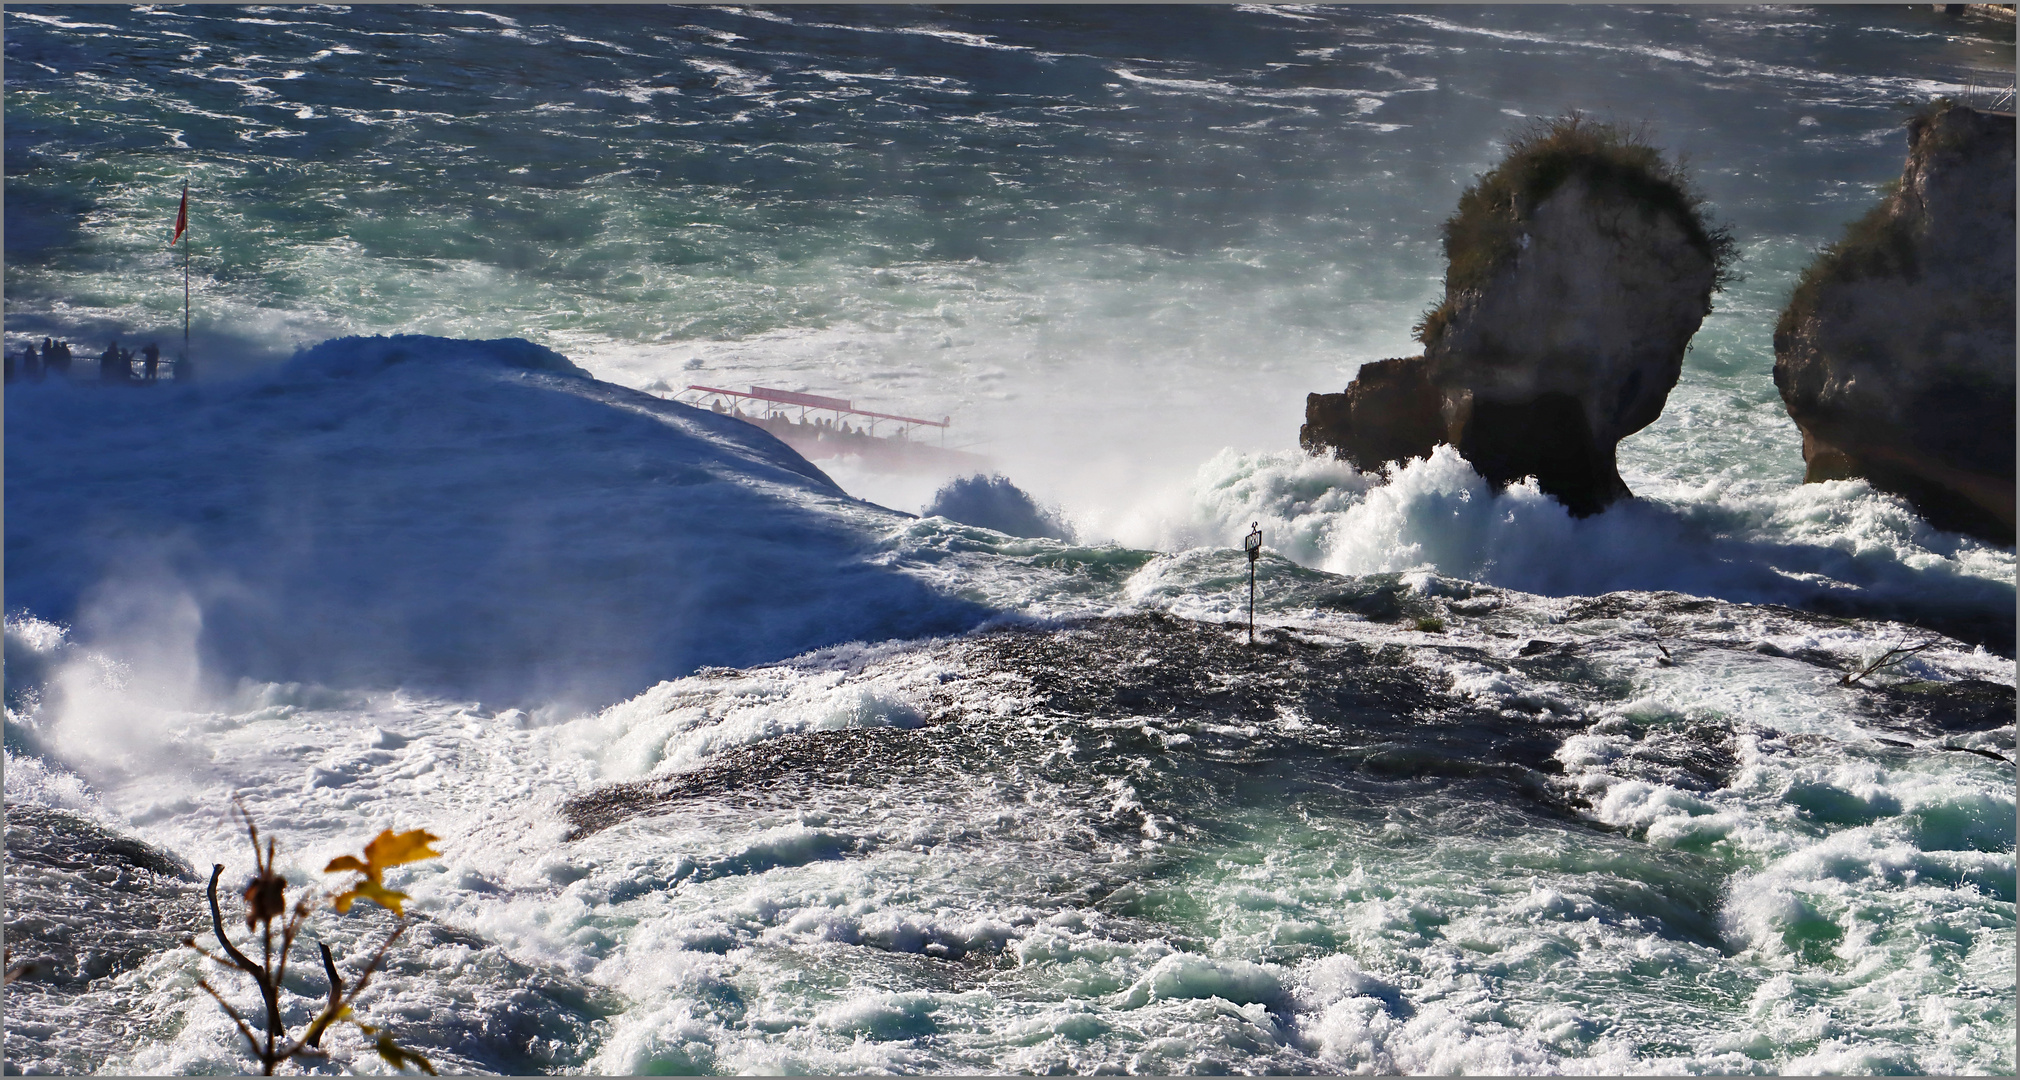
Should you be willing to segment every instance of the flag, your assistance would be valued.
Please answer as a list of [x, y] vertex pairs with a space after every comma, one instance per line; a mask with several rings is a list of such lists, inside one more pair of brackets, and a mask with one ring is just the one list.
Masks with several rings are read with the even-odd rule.
[[171, 241], [172, 245], [178, 241], [186, 229], [187, 225], [187, 183], [185, 182], [180, 205], [174, 228], [174, 235]]

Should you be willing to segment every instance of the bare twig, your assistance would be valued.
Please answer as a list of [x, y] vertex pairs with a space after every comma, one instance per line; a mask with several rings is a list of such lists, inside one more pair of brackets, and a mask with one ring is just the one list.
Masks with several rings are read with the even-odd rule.
[[[403, 935], [407, 925], [398, 902], [404, 895], [378, 888], [383, 866], [437, 856], [425, 846], [436, 838], [420, 830], [397, 835], [388, 830], [366, 847], [365, 861], [348, 856], [332, 862], [332, 868], [364, 869], [367, 882], [379, 891], [363, 893], [375, 900], [388, 900], [398, 920], [357, 975], [349, 981], [341, 975], [329, 946], [318, 943], [323, 969], [329, 981], [327, 1002], [300, 1037], [290, 1040], [280, 1012], [279, 993], [294, 948], [322, 894], [306, 891], [290, 909], [284, 896], [289, 883], [277, 872], [277, 844], [270, 836], [262, 846], [260, 834], [241, 798], [233, 800], [233, 812], [244, 824], [253, 851], [255, 874], [243, 894], [247, 930], [258, 932], [263, 958], [257, 963], [231, 941], [224, 928], [218, 886], [225, 866], [215, 863], [207, 891], [214, 933], [224, 952], [221, 956], [199, 945], [193, 936], [185, 936], [182, 943], [222, 967], [234, 968], [248, 975], [259, 989], [266, 1008], [266, 1029], [263, 1041], [243, 1015], [204, 979], [198, 981], [236, 1023], [266, 1075], [273, 1075], [280, 1064], [296, 1057], [328, 1058], [320, 1043], [331, 1024], [349, 1020], [372, 1038], [378, 1055], [396, 1068], [416, 1067], [434, 1073], [426, 1057], [398, 1045], [390, 1034], [355, 1019], [352, 1008], [374, 974], [383, 968], [392, 945]], [[352, 899], [365, 888], [361, 885], [338, 900]]]
[[282, 1058], [275, 1056], [276, 1044], [284, 1035], [278, 1001], [278, 984], [269, 973], [271, 954], [271, 926], [269, 921], [265, 935], [269, 964], [264, 966], [253, 963], [228, 938], [223, 928], [221, 910], [217, 896], [218, 881], [224, 869], [223, 864], [215, 864], [206, 894], [213, 918], [213, 930], [223, 948], [237, 966], [253, 979], [261, 994], [266, 1011], [267, 1035], [264, 1048], [255, 1039], [253, 1052], [262, 1060], [265, 1075], [272, 1075], [274, 1067]]
[[1945, 743], [1937, 746], [1940, 750], [1970, 753], [2008, 764], [2013, 764], [2012, 760], [1996, 752], [1980, 748], [1953, 745]]
[[346, 984], [337, 971], [331, 951], [326, 943], [319, 942], [318, 946], [329, 986], [328, 1004], [320, 1015], [312, 1022], [303, 1039], [304, 1044], [311, 1048], [319, 1048], [322, 1035], [329, 1025], [337, 1020], [345, 1006], [343, 994]]
[[233, 1006], [205, 979], [199, 978], [198, 985], [215, 999], [231, 1018], [247, 1041], [254, 1055], [261, 1056], [261, 1044], [242, 1014]]
[[264, 972], [231, 943], [223, 930], [221, 912], [217, 897], [217, 885], [224, 868], [224, 864], [215, 864], [208, 888], [208, 899], [213, 918], [214, 932], [226, 953], [236, 965], [257, 979], [264, 979]]
[[1839, 686], [1855, 686], [1867, 677], [1886, 668], [1897, 664], [1910, 656], [1930, 648], [1941, 642], [1941, 638], [1934, 638], [1913, 646], [1898, 646], [1891, 648], [1879, 658], [1858, 671], [1841, 676]]
[[4, 961], [0, 961], [5, 966], [4, 979], [0, 979], [0, 986], [8, 985], [15, 981], [33, 974], [37, 966], [31, 962], [25, 962], [19, 965], [14, 965], [11, 960], [11, 949], [5, 949], [4, 954]]

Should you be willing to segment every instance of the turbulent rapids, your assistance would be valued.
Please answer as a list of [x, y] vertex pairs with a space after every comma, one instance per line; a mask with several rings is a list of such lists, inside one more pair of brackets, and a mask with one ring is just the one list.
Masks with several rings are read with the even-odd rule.
[[[50, 376], [6, 389], [6, 941], [5, 1066], [24, 1073], [234, 1074], [259, 1069], [181, 937], [209, 932], [206, 867], [224, 862], [230, 902], [253, 874], [235, 804], [279, 842], [278, 872], [297, 890], [380, 831], [429, 830], [440, 854], [382, 868], [409, 924], [358, 1009], [448, 1073], [2011, 1073], [2015, 1066], [2014, 550], [1940, 527], [1861, 479], [1804, 483], [1803, 439], [1773, 384], [1773, 325], [1804, 266], [1903, 171], [1902, 98], [1968, 95], [2011, 77], [2012, 21], [1907, 8], [1629, 9], [1086, 9], [7, 7], [8, 340], [180, 339], [181, 268], [164, 246], [187, 177], [197, 379], [132, 388]], [[1364, 467], [1293, 448], [1305, 394], [1393, 356], [1441, 287], [1440, 221], [1525, 122], [1601, 102], [1690, 164], [1747, 275], [1716, 296], [1657, 419], [1618, 442], [1619, 500], [1582, 519], [1530, 480], [1485, 477], [1449, 445]], [[859, 408], [952, 425], [990, 465], [888, 473], [829, 447], [858, 446]], [[847, 409], [764, 426], [664, 395], [726, 384]], [[306, 944], [276, 998], [291, 1031], [324, 1008], [324, 978]], [[366, 902], [312, 934], [348, 958], [384, 937], [394, 916]], [[372, 1044], [348, 1027], [330, 1035], [331, 1071], [379, 1069]], [[1249, 643], [1249, 523], [1262, 530]], [[235, 1009], [260, 1011], [255, 992], [217, 979]]]
[[[795, 1060], [813, 1068], [882, 1067], [1325, 1071], [1344, 1061], [1385, 1069], [1433, 1069], [1464, 1048], [1468, 1067], [1677, 1066], [1682, 1055], [1607, 1034], [1656, 1022], [1699, 1042], [1696, 1060], [1744, 1068], [1762, 1050], [1719, 1029], [1733, 1012], [1787, 1039], [1804, 1015], [1753, 1011], [1785, 997], [1860, 1010], [1884, 1007], [1838, 976], [1782, 985], [1789, 972], [1830, 972], [1851, 931], [1866, 965], [1885, 968], [1927, 951], [1930, 939], [1883, 930], [1891, 911], [1978, 932], [1938, 938], [1945, 971], [1997, 973], [2000, 915], [2011, 903], [2013, 692], [1989, 657], [1952, 642], [1917, 655], [1918, 681], [1838, 688], [1873, 628], [1801, 612], [1644, 593], [1559, 604], [1463, 583], [1388, 577], [1280, 592], [1280, 623], [1251, 648], [1234, 627], [1150, 613], [1021, 625], [921, 645], [845, 646], [768, 668], [706, 670], [562, 727], [528, 729], [524, 714], [397, 698], [304, 700], [266, 689], [252, 711], [180, 720], [218, 734], [234, 775], [271, 756], [282, 730], [325, 743], [307, 774], [254, 788], [252, 805], [314, 836], [310, 807], [433, 804], [431, 777], [484, 765], [488, 781], [466, 789], [454, 864], [410, 881], [431, 902], [419, 958], [388, 991], [451, 1065], [485, 1070], [719, 1068]], [[54, 1037], [63, 1019], [121, 1006], [176, 966], [161, 946], [200, 918], [195, 880], [172, 857], [108, 835], [83, 807], [26, 814], [9, 844], [16, 902], [42, 913], [15, 926], [27, 956], [61, 958], [93, 928], [127, 925], [125, 945], [85, 945], [88, 973], [52, 979], [14, 1001], [15, 1031], [45, 1034], [49, 1064], [103, 1061], [111, 1047]], [[660, 994], [680, 1010], [682, 1043], [626, 1024]], [[66, 914], [78, 889], [99, 890], [102, 915]], [[570, 759], [591, 748], [605, 777], [641, 776], [601, 785]], [[208, 819], [203, 808], [156, 805], [150, 820]], [[723, 1038], [751, 1027], [774, 1034], [771, 1051]], [[439, 978], [486, 957], [482, 985]], [[15, 782], [45, 801], [62, 789], [31, 778]], [[579, 960], [540, 965], [562, 942]]]

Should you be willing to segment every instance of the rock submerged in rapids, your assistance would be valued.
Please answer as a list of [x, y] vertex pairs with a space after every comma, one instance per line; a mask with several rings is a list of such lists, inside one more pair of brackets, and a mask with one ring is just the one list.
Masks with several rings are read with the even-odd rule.
[[[1681, 169], [1628, 130], [1572, 115], [1530, 128], [1513, 138], [1507, 158], [1466, 192], [1442, 229], [1448, 262], [1444, 298], [1416, 329], [1427, 350], [1421, 361], [1386, 361], [1366, 367], [1344, 394], [1309, 397], [1301, 444], [1354, 459], [1364, 469], [1377, 454], [1385, 463], [1428, 454], [1437, 442], [1451, 443], [1489, 481], [1500, 487], [1534, 475], [1541, 489], [1582, 517], [1630, 494], [1614, 466], [1616, 443], [1656, 419], [1680, 374], [1683, 354], [1727, 276], [1736, 248], [1725, 230], [1711, 225]], [[1374, 402], [1396, 403], [1402, 412], [1383, 428], [1364, 420]], [[1434, 425], [1420, 419], [1434, 394], [1439, 415]]]
[[1909, 152], [1899, 186], [1806, 269], [1776, 327], [1774, 379], [1790, 415], [1801, 430], [1807, 481], [1864, 477], [1876, 488], [1901, 495], [1934, 525], [2010, 545], [2015, 539], [2015, 122], [2012, 113], [1989, 113], [1941, 101], [1909, 120]]

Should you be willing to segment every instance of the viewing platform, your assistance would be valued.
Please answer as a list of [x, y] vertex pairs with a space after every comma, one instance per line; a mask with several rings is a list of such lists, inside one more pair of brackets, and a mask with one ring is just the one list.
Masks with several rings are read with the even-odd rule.
[[[888, 472], [963, 473], [988, 471], [993, 464], [986, 456], [944, 445], [951, 416], [935, 420], [857, 408], [851, 400], [758, 386], [742, 391], [691, 384], [673, 395], [673, 399], [741, 419], [773, 434], [809, 460], [852, 458], [871, 469]], [[933, 427], [940, 431], [937, 444], [916, 440], [913, 434]]]

